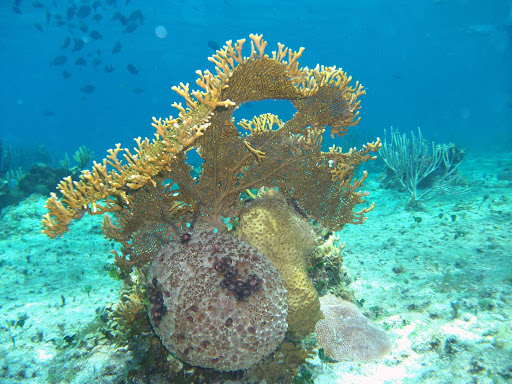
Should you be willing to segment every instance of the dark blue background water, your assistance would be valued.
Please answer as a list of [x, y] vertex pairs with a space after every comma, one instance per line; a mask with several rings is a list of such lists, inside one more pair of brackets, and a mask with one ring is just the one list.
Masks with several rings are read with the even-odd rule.
[[[247, 38], [250, 33], [262, 33], [268, 42], [267, 52], [275, 50], [279, 41], [296, 50], [301, 46], [307, 47], [299, 64], [311, 67], [320, 64], [341, 67], [366, 87], [367, 95], [363, 96], [360, 125], [356, 128], [370, 136], [383, 136], [383, 130], [392, 126], [406, 132], [421, 126], [424, 136], [437, 142], [452, 141], [474, 151], [503, 150], [512, 147], [512, 53], [512, 19], [511, 2], [503, 0], [415, 1], [247, 1], [225, 0], [169, 1], [117, 0], [117, 8], [102, 0], [98, 12], [103, 18], [99, 21], [92, 20], [93, 15], [78, 20], [76, 14], [68, 23], [65, 12], [72, 2], [60, 0], [40, 0], [42, 8], [34, 7], [32, 1], [22, 0], [18, 8], [22, 14], [14, 13], [12, 0], [1, 0], [0, 5], [0, 136], [5, 143], [29, 146], [38, 143], [48, 146], [59, 158], [67, 151], [71, 156], [81, 144], [92, 148], [99, 160], [116, 142], [132, 148], [134, 136], [152, 137], [151, 116], [164, 117], [177, 114], [170, 104], [183, 100], [169, 88], [182, 82], [195, 86], [196, 69], [214, 69], [207, 57], [215, 53], [208, 43]], [[270, 111], [289, 119], [292, 109], [285, 103], [243, 108], [234, 115], [239, 118]], [[111, 17], [118, 11], [127, 16], [139, 8], [146, 19], [133, 33], [122, 32], [125, 27]], [[77, 52], [60, 48], [67, 35], [85, 41], [85, 47]], [[49, 65], [58, 55], [66, 55], [69, 60], [62, 66]], [[168, 29], [166, 38], [156, 37], [155, 28], [160, 25]], [[102, 40], [93, 40], [87, 35], [94, 29], [103, 35]], [[122, 44], [121, 52], [113, 55], [112, 48], [119, 39]], [[135, 75], [127, 71], [126, 64], [133, 64], [140, 72]], [[74, 64], [81, 56], [88, 62], [85, 68]], [[88, 84], [96, 88], [88, 95], [80, 90]], [[55, 26], [56, 14], [61, 15], [66, 24]], [[94, 2], [74, 0], [77, 7]], [[105, 73], [105, 64], [116, 68], [112, 73]], [[88, 27], [87, 34], [79, 30], [81, 23]], [[71, 73], [67, 79], [62, 76], [62, 70]], [[95, 68], [92, 61], [96, 58], [101, 60]], [[43, 32], [35, 27], [38, 22]]]

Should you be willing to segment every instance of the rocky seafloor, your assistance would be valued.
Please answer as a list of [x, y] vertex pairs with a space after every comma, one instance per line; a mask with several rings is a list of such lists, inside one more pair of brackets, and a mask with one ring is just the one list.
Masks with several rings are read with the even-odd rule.
[[[383, 166], [375, 167], [364, 189], [370, 191], [369, 201], [377, 203], [364, 225], [348, 225], [339, 233], [346, 246], [343, 252], [344, 265], [349, 274], [352, 288], [364, 314], [388, 332], [393, 344], [392, 351], [378, 362], [362, 363], [345, 362], [327, 363], [317, 358], [310, 361], [309, 368], [315, 383], [503, 383], [512, 382], [512, 184], [511, 178], [512, 154], [487, 155], [469, 153], [459, 169], [471, 189], [463, 193], [439, 195], [424, 203], [424, 211], [405, 210], [409, 197], [407, 192], [381, 188], [385, 173]], [[40, 218], [44, 213], [45, 196], [32, 195], [18, 205], [5, 208], [0, 216], [0, 383], [121, 383], [134, 357], [127, 348], [117, 346], [106, 337], [97, 337], [104, 321], [104, 307], [117, 301], [122, 283], [109, 276], [113, 245], [102, 237], [99, 217], [86, 217], [71, 225], [71, 232], [58, 239], [51, 240], [41, 234]]]

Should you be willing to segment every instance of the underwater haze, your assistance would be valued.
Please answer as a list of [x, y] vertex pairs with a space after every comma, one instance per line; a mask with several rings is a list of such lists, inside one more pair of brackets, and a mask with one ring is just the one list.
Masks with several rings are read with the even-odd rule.
[[[273, 0], [1, 0], [0, 5], [0, 383], [259, 383], [506, 383], [512, 381], [512, 59], [512, 0], [362, 0]], [[228, 352], [211, 353], [212, 345], [198, 337], [185, 349], [180, 346], [179, 322], [162, 330], [173, 311], [167, 301], [177, 287], [171, 283], [168, 293], [153, 262], [163, 244], [174, 244], [176, 254], [184, 254], [209, 227], [228, 234], [240, 232], [248, 211], [264, 200], [280, 201], [311, 231], [293, 249], [299, 256], [284, 267], [264, 252], [273, 253], [246, 234], [238, 235], [259, 250], [266, 272], [251, 272], [241, 281], [242, 267], [232, 272], [229, 252], [215, 268], [236, 308], [271, 290], [269, 281], [276, 279], [278, 287], [270, 293], [287, 303], [271, 303], [289, 319], [269, 331], [263, 327], [272, 320], [261, 320], [261, 339], [279, 341], [248, 367], [242, 365], [245, 341], [233, 364], [216, 365]], [[263, 167], [277, 151], [277, 138], [269, 144], [258, 139], [273, 128], [248, 129], [243, 121], [268, 113], [280, 116], [282, 129], [312, 106], [319, 87], [335, 87], [335, 95], [318, 103], [318, 110], [337, 117], [327, 122], [310, 111], [302, 130], [292, 130], [283, 142], [302, 142], [293, 156], [304, 156], [302, 177], [294, 167], [277, 178], [255, 177], [226, 210], [195, 197], [190, 190], [207, 182], [208, 160], [220, 162], [182, 121], [188, 121], [172, 103], [186, 104], [182, 94], [170, 89], [181, 84], [215, 99], [214, 106], [196, 96], [187, 113], [207, 137], [215, 125], [236, 128], [221, 134], [240, 138], [240, 147], [252, 154], [252, 164], [203, 189], [212, 195], [229, 184], [240, 185], [250, 167]], [[232, 105], [220, 98], [243, 82], [225, 80], [216, 68], [227, 48], [244, 38], [243, 57], [265, 40], [268, 56], [282, 44], [299, 54], [297, 69], [287, 54], [278, 64], [287, 65], [283, 77], [300, 96], [287, 97], [276, 80], [264, 97], [244, 100]], [[161, 130], [155, 140], [169, 153], [185, 155], [190, 185], [156, 163], [165, 150], [149, 150], [130, 160], [129, 152], [119, 152], [119, 159], [134, 166], [128, 170], [109, 162], [112, 180], [96, 168], [118, 143], [135, 155], [136, 137], [155, 139], [156, 128]], [[320, 315], [305, 332], [296, 331], [291, 321], [295, 289], [307, 291]], [[153, 202], [141, 202], [140, 193], [159, 187], [164, 199], [180, 202], [149, 215]], [[171, 150], [162, 133], [179, 127], [193, 138]], [[221, 76], [223, 87], [199, 87], [197, 70]], [[287, 221], [268, 242], [279, 243], [294, 231]], [[247, 78], [247, 82], [276, 78], [270, 68]], [[158, 251], [135, 255], [134, 244], [151, 248], [158, 238]], [[146, 231], [154, 222], [168, 224], [162, 233]], [[146, 222], [135, 230], [128, 221], [139, 214]], [[243, 339], [256, 327], [253, 323], [235, 336]], [[198, 350], [209, 356], [209, 363], [193, 359]], [[350, 86], [331, 79], [351, 76]], [[320, 178], [317, 168], [333, 174], [332, 178]], [[319, 157], [312, 161], [307, 152], [314, 147]], [[303, 275], [287, 275], [297, 264]], [[236, 317], [221, 320], [228, 329]], [[255, 52], [247, 61], [266, 59]], [[296, 288], [294, 281], [305, 280], [306, 287]], [[234, 114], [220, 124], [227, 109]], [[306, 320], [311, 310], [300, 307]], [[105, 222], [98, 209], [109, 212]], [[288, 179], [303, 179], [290, 187]], [[215, 318], [218, 308], [204, 317]], [[228, 175], [227, 165], [217, 173]]]

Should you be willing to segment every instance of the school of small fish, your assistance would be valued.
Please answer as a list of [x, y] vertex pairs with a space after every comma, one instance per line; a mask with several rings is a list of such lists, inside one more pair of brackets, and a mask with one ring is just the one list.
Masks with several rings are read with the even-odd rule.
[[[69, 0], [64, 2], [55, 0], [13, 0], [11, 8], [14, 13], [22, 16], [24, 12], [35, 13], [32, 11], [42, 12], [39, 20], [33, 23], [33, 27], [43, 34], [48, 29], [59, 28], [63, 33], [62, 42], [56, 47], [57, 55], [48, 63], [60, 71], [64, 79], [70, 78], [73, 74], [88, 66], [108, 74], [114, 72], [117, 67], [123, 68], [118, 59], [114, 60], [113, 55], [120, 53], [123, 47], [122, 40], [130, 38], [126, 35], [136, 32], [145, 21], [145, 17], [140, 9], [133, 9], [130, 0]], [[92, 84], [85, 84], [79, 89], [83, 96], [95, 92], [96, 86]], [[137, 75], [140, 71], [133, 63], [126, 63], [123, 70], [132, 75]], [[136, 86], [131, 91], [136, 94], [142, 93], [144, 89]], [[112, 59], [112, 63], [104, 61]], [[104, 48], [108, 45], [112, 48]]]

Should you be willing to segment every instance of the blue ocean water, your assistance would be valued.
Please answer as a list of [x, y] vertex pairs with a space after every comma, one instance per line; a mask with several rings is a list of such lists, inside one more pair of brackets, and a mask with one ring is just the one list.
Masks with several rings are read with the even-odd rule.
[[[445, 382], [506, 382], [512, 378], [511, 322], [512, 279], [510, 234], [512, 165], [512, 0], [439, 0], [293, 1], [203, 0], [1, 0], [0, 9], [0, 155], [10, 158], [0, 157], [0, 221], [0, 268], [4, 268], [0, 306], [0, 382], [95, 382], [97, 373], [107, 370], [109, 358], [129, 366], [129, 358], [114, 358], [91, 341], [74, 344], [74, 337], [108, 302], [117, 302], [122, 283], [109, 278], [107, 264], [112, 265], [112, 244], [102, 237], [100, 220], [86, 216], [61, 239], [50, 241], [40, 234], [40, 222], [48, 190], [35, 188], [21, 198], [16, 193], [21, 176], [40, 161], [57, 168], [67, 154], [73, 167], [73, 155], [82, 145], [94, 151], [94, 160], [99, 161], [118, 143], [131, 149], [134, 137], [153, 137], [152, 117], [177, 116], [172, 104], [184, 100], [170, 87], [188, 82], [196, 90], [196, 70], [215, 70], [207, 59], [228, 40], [248, 39], [250, 34], [263, 34], [269, 53], [281, 43], [295, 50], [306, 48], [298, 63], [313, 69], [317, 64], [340, 67], [367, 89], [361, 99], [360, 124], [350, 129], [358, 147], [394, 129], [407, 134], [420, 128], [425, 139], [439, 143], [453, 143], [467, 155], [460, 169], [466, 191], [426, 203], [425, 210], [406, 211], [409, 196], [399, 186], [385, 183], [386, 171], [382, 160], [365, 187], [377, 204], [364, 225], [344, 227], [339, 242], [347, 241], [343, 259], [353, 276], [351, 285], [364, 312], [391, 334], [393, 354], [381, 366], [334, 365], [324, 371], [324, 361], [317, 360], [312, 371], [316, 382], [378, 383]], [[233, 114], [237, 120], [271, 112], [288, 121], [295, 111], [289, 101], [265, 101], [243, 105]], [[75, 358], [83, 376], [67, 381], [59, 371], [72, 369], [66, 363], [74, 347], [94, 351]], [[456, 371], [453, 380], [432, 371]], [[335, 142], [326, 136], [324, 148]], [[39, 366], [45, 374], [36, 375]]]
[[[60, 156], [83, 145], [93, 149], [99, 159], [117, 142], [131, 147], [133, 137], [152, 135], [151, 116], [164, 117], [174, 112], [170, 105], [181, 98], [169, 89], [181, 82], [195, 84], [195, 70], [213, 69], [213, 65], [205, 59], [226, 41], [247, 38], [250, 33], [263, 34], [272, 51], [279, 41], [294, 49], [307, 48], [299, 64], [311, 67], [320, 64], [341, 67], [366, 87], [367, 95], [363, 97], [360, 128], [376, 136], [391, 125], [406, 132], [419, 126], [427, 137], [441, 141], [448, 140], [475, 150], [490, 148], [506, 149], [511, 143], [512, 100], [511, 61], [512, 20], [509, 1], [364, 1], [360, 2], [330, 1], [303, 2], [299, 1], [153, 1], [118, 1], [100, 6], [87, 17], [67, 19], [68, 1], [36, 1], [37, 8], [28, 1], [5, 1], [0, 4], [1, 30], [0, 72], [2, 79], [0, 111], [2, 118], [0, 134], [4, 142], [19, 145], [43, 144]], [[118, 12], [129, 14], [139, 9], [144, 20], [133, 19], [137, 27], [131, 33], [114, 15]], [[154, 31], [162, 25], [168, 34], [160, 39]], [[59, 56], [67, 57], [66, 62], [60, 65], [50, 64]], [[83, 41], [83, 47], [72, 52], [76, 39]], [[128, 64], [134, 65], [139, 74], [132, 74], [126, 68]], [[80, 91], [89, 84], [95, 88], [90, 94]], [[117, 41], [122, 47], [117, 54], [111, 52]], [[93, 30], [103, 36], [96, 40], [90, 36]], [[67, 37], [72, 38], [69, 47], [62, 48]], [[286, 109], [285, 105], [275, 107], [275, 114]], [[105, 72], [105, 66], [112, 66], [114, 72]], [[84, 59], [85, 65], [76, 64], [78, 59]]]

